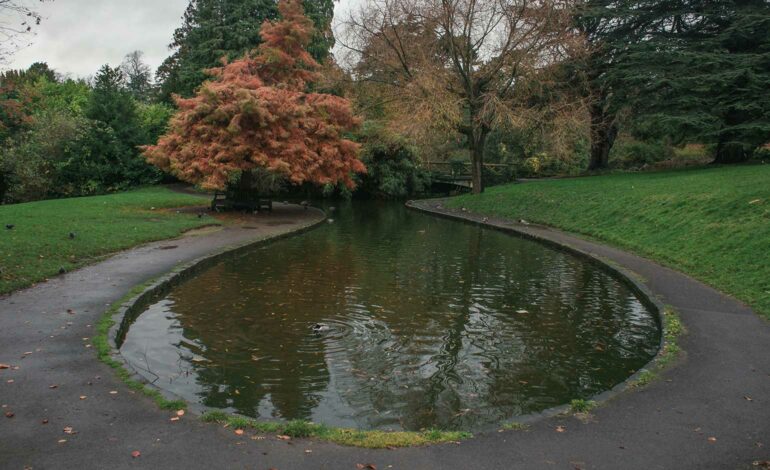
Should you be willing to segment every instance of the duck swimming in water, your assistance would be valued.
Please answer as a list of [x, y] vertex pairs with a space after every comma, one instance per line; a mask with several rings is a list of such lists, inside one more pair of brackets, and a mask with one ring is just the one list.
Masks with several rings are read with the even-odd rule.
[[317, 333], [328, 331], [330, 330], [330, 326], [318, 323], [311, 327], [313, 331]]

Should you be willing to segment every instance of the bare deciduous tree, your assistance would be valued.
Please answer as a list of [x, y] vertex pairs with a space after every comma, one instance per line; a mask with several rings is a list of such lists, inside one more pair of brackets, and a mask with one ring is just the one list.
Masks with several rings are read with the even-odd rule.
[[126, 78], [126, 85], [128, 89], [137, 100], [143, 101], [147, 101], [150, 97], [153, 85], [152, 80], [152, 73], [150, 67], [143, 61], [144, 53], [137, 50], [126, 55], [120, 68]]
[[562, 58], [579, 41], [570, 26], [570, 5], [567, 0], [370, 0], [344, 21], [344, 30], [340, 43], [349, 50], [347, 60], [352, 66], [356, 79], [370, 81], [384, 88], [386, 99], [400, 113], [402, 122], [407, 127], [429, 127], [455, 131], [465, 136], [471, 159], [473, 189], [476, 194], [483, 191], [482, 173], [486, 138], [494, 127], [505, 121], [517, 119], [519, 113], [527, 108], [527, 94], [521, 91], [536, 85], [533, 79]]
[[40, 24], [43, 18], [40, 14], [29, 5], [32, 3], [40, 3], [53, 0], [37, 0], [33, 1], [17, 0], [0, 0], [0, 62], [5, 62], [10, 54], [14, 52], [19, 48], [28, 44], [27, 40], [28, 36], [34, 34], [34, 28]]

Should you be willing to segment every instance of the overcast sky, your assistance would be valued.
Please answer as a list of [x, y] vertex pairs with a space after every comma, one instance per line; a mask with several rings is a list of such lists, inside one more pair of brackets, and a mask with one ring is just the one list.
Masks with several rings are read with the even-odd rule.
[[[145, 53], [145, 60], [154, 71], [169, 54], [168, 45], [171, 41], [172, 33], [179, 25], [188, 0], [56, 0], [40, 4], [35, 1], [27, 0], [28, 4], [33, 5], [44, 17], [44, 21], [37, 30], [37, 36], [31, 39], [34, 44], [17, 52], [4, 68], [22, 69], [38, 61], [46, 62], [58, 72], [76, 77], [87, 77], [92, 75], [105, 63], [115, 66], [121, 63], [125, 55], [131, 51], [140, 50]], [[337, 7], [338, 11], [345, 8], [352, 0], [342, 0]]]

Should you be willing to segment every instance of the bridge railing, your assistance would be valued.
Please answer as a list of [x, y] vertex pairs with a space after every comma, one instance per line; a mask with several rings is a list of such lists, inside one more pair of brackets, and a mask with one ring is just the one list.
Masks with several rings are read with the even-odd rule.
[[[423, 168], [429, 171], [453, 177], [465, 177], [471, 175], [471, 162], [443, 161], [422, 161]], [[512, 169], [514, 165], [505, 163], [486, 163], [483, 165], [486, 170], [491, 170], [497, 173]]]

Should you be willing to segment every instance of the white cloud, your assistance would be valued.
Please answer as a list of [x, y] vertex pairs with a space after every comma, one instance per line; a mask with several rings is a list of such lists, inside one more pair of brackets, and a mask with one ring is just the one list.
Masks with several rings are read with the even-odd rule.
[[118, 65], [126, 54], [137, 49], [145, 52], [145, 59], [154, 70], [169, 54], [168, 48], [173, 32], [181, 23], [181, 18], [189, 0], [54, 0], [53, 2], [34, 5], [45, 18], [37, 30], [37, 36], [32, 39], [32, 45], [17, 52], [12, 58], [7, 68], [26, 68], [34, 62], [42, 61], [61, 73], [79, 77], [91, 76], [104, 64]]

